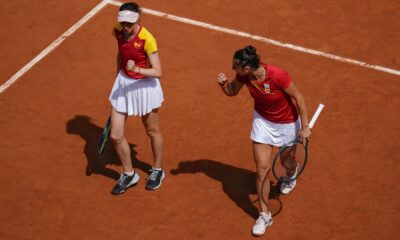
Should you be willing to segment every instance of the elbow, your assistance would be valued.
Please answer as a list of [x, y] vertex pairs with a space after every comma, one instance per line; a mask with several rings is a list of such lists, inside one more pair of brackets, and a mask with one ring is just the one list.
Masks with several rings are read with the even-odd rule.
[[155, 75], [154, 76], [158, 78], [161, 78], [162, 74], [162, 73], [161, 69], [157, 69]]

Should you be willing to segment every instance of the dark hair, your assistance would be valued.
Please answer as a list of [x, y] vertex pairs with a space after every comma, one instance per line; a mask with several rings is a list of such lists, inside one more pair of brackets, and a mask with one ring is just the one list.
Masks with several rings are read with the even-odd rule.
[[141, 8], [137, 3], [133, 2], [129, 2], [122, 4], [119, 9], [119, 11], [127, 10], [138, 13], [141, 13]]
[[244, 67], [249, 66], [255, 69], [256, 69], [259, 67], [260, 63], [260, 57], [256, 52], [256, 48], [250, 45], [242, 49], [236, 51], [233, 57], [234, 59], [238, 61], [241, 67]]

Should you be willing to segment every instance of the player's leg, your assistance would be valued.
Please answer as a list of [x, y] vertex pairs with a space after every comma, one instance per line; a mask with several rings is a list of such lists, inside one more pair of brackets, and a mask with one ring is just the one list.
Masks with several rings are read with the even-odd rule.
[[137, 173], [133, 170], [132, 165], [129, 145], [125, 137], [124, 132], [125, 123], [127, 118], [127, 114], [118, 112], [112, 107], [111, 114], [111, 121], [110, 138], [113, 143], [115, 149], [121, 161], [124, 171], [121, 175], [117, 183], [111, 192], [114, 194], [120, 194], [124, 192], [127, 188], [135, 184], [139, 181], [139, 177]]
[[282, 165], [287, 171], [287, 176], [290, 177], [294, 176], [298, 165], [296, 161], [296, 154], [297, 144], [295, 144], [291, 146], [286, 146], [281, 152], [280, 156], [280, 160]]
[[[270, 184], [269, 175], [271, 171], [272, 149], [272, 145], [258, 143], [253, 141], [253, 152], [254, 158], [256, 165], [256, 185], [259, 199], [260, 209], [260, 214], [254, 226], [253, 225], [252, 233], [257, 236], [264, 234], [267, 227], [269, 227], [272, 223], [272, 217], [267, 205], [267, 204], [264, 200], [268, 200], [268, 196], [270, 191]], [[265, 177], [265, 182], [263, 181]]]
[[[281, 151], [280, 158], [281, 164], [286, 168], [287, 172], [283, 179], [280, 179], [281, 182], [280, 189], [281, 194], [289, 194], [295, 187], [297, 183], [296, 179], [298, 168], [298, 164], [296, 160], [296, 154], [298, 146], [296, 143], [292, 146], [288, 146]], [[289, 142], [298, 137], [297, 135], [300, 129], [301, 123], [300, 117], [296, 122], [289, 124], [283, 124], [282, 129], [286, 133], [286, 137], [285, 142]]]
[[148, 135], [151, 141], [151, 146], [153, 155], [154, 163], [153, 167], [150, 171], [150, 174], [146, 184], [146, 189], [151, 190], [156, 189], [160, 187], [165, 175], [164, 171], [162, 169], [162, 165], [163, 143], [163, 138], [159, 127], [158, 116], [158, 109], [153, 109], [150, 113], [142, 117], [142, 121]]
[[125, 113], [122, 113], [118, 112], [113, 108], [112, 107], [111, 114], [111, 121], [110, 138], [119, 157], [122, 163], [123, 168], [125, 172], [132, 172], [133, 170], [131, 161], [129, 145], [125, 137], [124, 133], [124, 129], [127, 116]]
[[286, 170], [286, 176], [283, 176], [280, 180], [281, 184], [280, 185], [280, 190], [281, 194], [289, 194], [295, 187], [297, 183], [296, 176], [297, 178], [298, 166], [299, 166], [297, 162], [295, 157], [296, 155], [297, 144], [295, 144], [295, 145], [284, 148], [281, 153], [280, 156], [281, 163]]

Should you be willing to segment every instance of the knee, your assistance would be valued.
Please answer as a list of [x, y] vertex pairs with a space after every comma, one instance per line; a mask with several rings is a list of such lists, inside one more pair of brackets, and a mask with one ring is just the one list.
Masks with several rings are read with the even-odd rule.
[[268, 161], [268, 163], [264, 163], [260, 164], [257, 165], [257, 169], [262, 172], [266, 172], [270, 170], [271, 169], [271, 165]]
[[154, 137], [161, 134], [160, 130], [157, 128], [150, 128], [146, 129], [146, 132], [149, 137]]
[[257, 180], [259, 181], [263, 181], [263, 179], [264, 179], [266, 175], [268, 175], [271, 169], [271, 166], [268, 164], [262, 164], [264, 165], [257, 166]]
[[110, 138], [112, 142], [117, 143], [121, 142], [122, 141], [124, 136], [123, 137], [123, 133], [120, 133], [111, 131], [110, 134]]

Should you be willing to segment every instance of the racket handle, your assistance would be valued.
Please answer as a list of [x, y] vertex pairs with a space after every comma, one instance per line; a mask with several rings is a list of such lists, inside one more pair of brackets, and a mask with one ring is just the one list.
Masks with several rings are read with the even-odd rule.
[[325, 107], [324, 105], [320, 103], [310, 122], [309, 123], [309, 127], [312, 128], [324, 107]]

